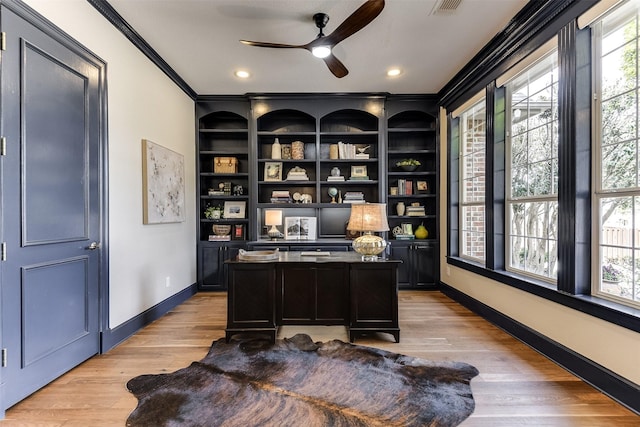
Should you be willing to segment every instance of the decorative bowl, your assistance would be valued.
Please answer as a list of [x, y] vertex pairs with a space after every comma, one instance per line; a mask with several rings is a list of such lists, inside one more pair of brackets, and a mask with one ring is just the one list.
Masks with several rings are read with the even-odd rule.
[[230, 233], [231, 229], [231, 225], [219, 224], [214, 224], [212, 227], [213, 233], [216, 235], [222, 236], [227, 235]]
[[407, 172], [411, 172], [415, 171], [418, 167], [418, 165], [404, 165], [400, 166], [402, 170]]

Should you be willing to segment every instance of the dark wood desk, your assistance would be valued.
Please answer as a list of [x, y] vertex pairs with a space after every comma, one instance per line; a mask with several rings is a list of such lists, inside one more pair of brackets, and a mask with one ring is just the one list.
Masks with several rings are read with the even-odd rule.
[[397, 266], [402, 262], [394, 260], [382, 260], [374, 262], [363, 262], [359, 254], [352, 252], [331, 252], [329, 256], [305, 256], [298, 252], [281, 252], [278, 260], [266, 261], [244, 261], [235, 259], [228, 261], [228, 310], [226, 334], [227, 342], [233, 334], [250, 332], [266, 333], [274, 341], [279, 325], [346, 325], [349, 329], [349, 338], [353, 342], [356, 335], [374, 332], [391, 333], [399, 343]]

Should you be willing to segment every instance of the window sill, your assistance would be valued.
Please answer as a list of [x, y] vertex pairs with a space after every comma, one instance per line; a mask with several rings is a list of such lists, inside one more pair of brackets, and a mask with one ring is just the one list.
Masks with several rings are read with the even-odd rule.
[[490, 270], [483, 266], [458, 257], [447, 257], [448, 264], [458, 267], [479, 275], [565, 306], [636, 332], [640, 333], [640, 310], [604, 299], [588, 295], [571, 295], [559, 291], [549, 284], [506, 271]]

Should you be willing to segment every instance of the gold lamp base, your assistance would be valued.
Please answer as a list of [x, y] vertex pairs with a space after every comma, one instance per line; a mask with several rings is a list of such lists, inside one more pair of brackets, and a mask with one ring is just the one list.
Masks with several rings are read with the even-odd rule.
[[382, 237], [375, 235], [370, 232], [366, 232], [363, 235], [355, 239], [352, 244], [354, 251], [362, 255], [362, 261], [374, 261], [378, 260], [378, 255], [384, 251], [387, 245], [387, 243]]

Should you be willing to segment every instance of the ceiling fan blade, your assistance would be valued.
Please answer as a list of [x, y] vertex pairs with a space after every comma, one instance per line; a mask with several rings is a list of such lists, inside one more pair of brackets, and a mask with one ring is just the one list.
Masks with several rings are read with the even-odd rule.
[[341, 78], [347, 75], [349, 72], [342, 62], [338, 59], [332, 54], [331, 54], [323, 59], [329, 69], [336, 77]]
[[252, 41], [244, 40], [240, 40], [240, 42], [246, 45], [261, 47], [276, 48], [306, 48], [306, 45], [296, 45], [284, 44], [265, 42]]
[[381, 12], [385, 5], [385, 0], [368, 0], [353, 13], [330, 34], [323, 39], [324, 43], [334, 46], [363, 28], [376, 18]]

